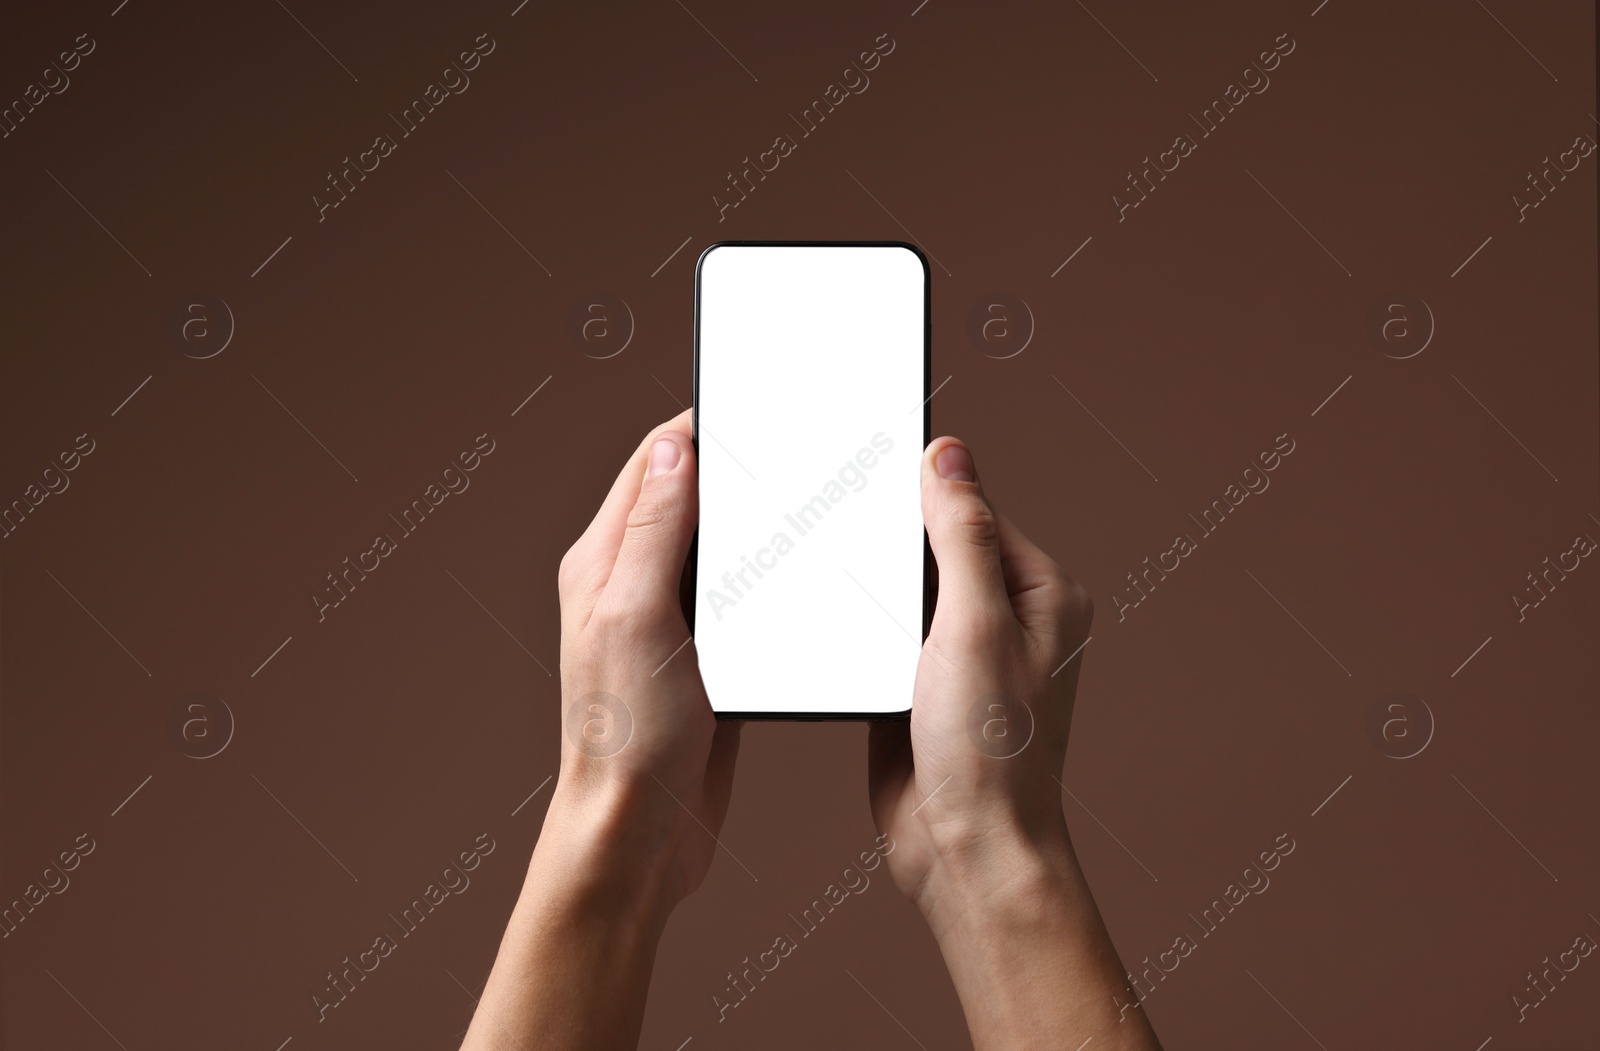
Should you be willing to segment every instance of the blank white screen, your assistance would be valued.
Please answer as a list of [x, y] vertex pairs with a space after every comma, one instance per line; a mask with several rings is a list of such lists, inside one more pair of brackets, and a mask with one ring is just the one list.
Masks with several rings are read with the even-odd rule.
[[700, 508], [694, 641], [712, 707], [717, 711], [869, 714], [909, 710], [921, 642], [923, 547], [919, 477], [923, 441], [925, 268], [919, 256], [903, 246], [722, 246], [710, 248], [701, 261], [698, 284], [699, 368], [697, 389]]

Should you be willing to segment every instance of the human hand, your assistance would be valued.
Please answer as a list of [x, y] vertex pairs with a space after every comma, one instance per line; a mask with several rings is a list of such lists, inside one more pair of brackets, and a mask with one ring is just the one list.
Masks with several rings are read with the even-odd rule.
[[740, 724], [716, 721], [707, 698], [678, 594], [681, 577], [698, 518], [697, 463], [686, 412], [652, 431], [627, 463], [589, 527], [565, 555], [560, 567], [563, 734], [561, 770], [551, 810], [581, 825], [624, 858], [629, 871], [649, 882], [667, 909], [696, 888], [706, 875], [730, 798]]
[[523, 887], [463, 1048], [472, 1051], [514, 1046], [559, 1049], [636, 1047], [656, 948], [672, 908], [705, 878], [728, 805], [738, 744], [738, 723], [718, 723], [709, 705], [679, 599], [680, 580], [697, 519], [697, 463], [686, 412], [651, 433], [629, 459], [589, 527], [563, 558], [560, 569], [563, 738], [560, 773]]
[[977, 1049], [1053, 1049], [1086, 1045], [1127, 1051], [1159, 1051], [1159, 1045], [1131, 990], [1073, 851], [1062, 808], [1062, 772], [1082, 651], [1093, 612], [1088, 595], [988, 503], [967, 448], [953, 438], [939, 438], [925, 449], [922, 466], [922, 511], [940, 582], [937, 605], [918, 668], [909, 723], [875, 723], [869, 734], [869, 789], [874, 820], [895, 842], [885, 860], [896, 885], [921, 909], [941, 947]]
[[877, 723], [870, 734], [870, 790], [875, 821], [898, 845], [887, 861], [899, 888], [927, 912], [955, 866], [966, 872], [991, 858], [1002, 869], [1018, 853], [1069, 851], [1058, 780], [1066, 752], [1080, 657], [1093, 613], [1089, 595], [991, 505], [978, 481], [970, 451], [954, 438], [939, 438], [926, 447], [922, 465], [922, 511], [939, 574], [938, 603], [919, 663], [909, 724]]

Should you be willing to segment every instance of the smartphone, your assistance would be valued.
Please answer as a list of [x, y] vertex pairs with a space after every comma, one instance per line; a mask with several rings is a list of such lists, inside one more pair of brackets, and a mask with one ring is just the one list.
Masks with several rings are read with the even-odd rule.
[[690, 621], [705, 687], [718, 717], [746, 719], [859, 719], [909, 716], [916, 668], [932, 611], [929, 552], [920, 509], [920, 463], [929, 435], [930, 273], [924, 253], [908, 243], [731, 241], [713, 244], [701, 254], [696, 268], [694, 430], [699, 466], [699, 525], [688, 574], [693, 586]]

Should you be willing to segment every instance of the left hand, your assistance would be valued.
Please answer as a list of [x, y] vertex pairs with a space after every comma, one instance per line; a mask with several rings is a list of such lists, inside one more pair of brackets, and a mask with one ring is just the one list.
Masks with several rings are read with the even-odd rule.
[[563, 744], [559, 778], [519, 897], [463, 1048], [478, 1051], [509, 1047], [561, 1049], [632, 1048], [638, 1043], [657, 944], [673, 907], [705, 878], [728, 805], [738, 744], [738, 723], [717, 723], [708, 701], [679, 599], [679, 584], [697, 519], [696, 459], [686, 413], [651, 432], [626, 464], [592, 523], [564, 557], [560, 569]]
[[651, 432], [626, 464], [591, 524], [563, 558], [560, 568], [563, 735], [561, 769], [551, 811], [595, 834], [626, 869], [647, 876], [666, 910], [697, 888], [707, 873], [729, 803], [740, 725], [716, 720], [707, 697], [679, 597], [680, 582], [698, 517], [697, 462], [687, 411]]

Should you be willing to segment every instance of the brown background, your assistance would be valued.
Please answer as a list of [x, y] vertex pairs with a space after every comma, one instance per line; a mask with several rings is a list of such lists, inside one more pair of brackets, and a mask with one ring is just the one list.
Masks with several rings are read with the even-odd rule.
[[[1517, 221], [1528, 170], [1596, 130], [1593, 5], [1500, 3], [1160, 5], [793, 4], [764, 11], [712, 0], [565, 11], [535, 3], [210, 5], [99, 1], [4, 17], [0, 95], [13, 100], [82, 32], [96, 49], [0, 147], [4, 203], [0, 501], [16, 499], [83, 432], [97, 449], [0, 547], [4, 762], [3, 898], [12, 901], [82, 832], [97, 848], [4, 943], [6, 1047], [453, 1047], [469, 1018], [542, 818], [559, 750], [556, 659], [555, 567], [642, 432], [690, 400], [693, 259], [718, 238], [917, 239], [934, 267], [935, 429], [970, 440], [994, 498], [1097, 597], [1063, 796], [1077, 847], [1126, 964], [1190, 935], [1202, 943], [1145, 1003], [1168, 1048], [1600, 1048], [1600, 956], [1591, 957], [1520, 1023], [1510, 996], [1580, 933], [1600, 939], [1600, 775], [1594, 646], [1600, 570], [1589, 560], [1519, 624], [1510, 595], [1581, 532], [1598, 538], [1595, 154]], [[959, 1005], [925, 927], [882, 877], [843, 907], [722, 1024], [710, 997], [872, 842], [859, 724], [750, 726], [723, 841], [760, 882], [722, 855], [661, 946], [642, 1047], [968, 1047]], [[322, 624], [307, 597], [482, 432], [498, 442], [484, 466]], [[1112, 596], [1280, 433], [1298, 443], [1259, 494], [1119, 624]], [[497, 850], [342, 1006], [319, 1023], [310, 995], [484, 831]], [[1112, 194], [1284, 32], [1297, 43], [1270, 80], [1120, 223]], [[497, 46], [454, 95], [321, 222], [311, 196], [482, 32]], [[722, 221], [710, 198], [883, 32], [897, 43], [872, 78]], [[1026, 300], [1037, 329], [1025, 352], [1000, 361], [966, 338], [967, 312], [996, 289]], [[1190, 920], [1282, 832], [1298, 844], [1266, 889], [1207, 939]], [[1394, 690], [1423, 698], [1438, 726], [1421, 755], [1391, 759], [1366, 729], [1371, 708]], [[1425, 299], [1437, 323], [1426, 351], [1399, 361], [1366, 335], [1367, 311], [1394, 296]], [[626, 351], [602, 360], [568, 334], [567, 317], [597, 290], [625, 299], [637, 325]], [[203, 761], [179, 750], [183, 696], [225, 699], [238, 723], [226, 750]], [[172, 337], [167, 316], [197, 294], [227, 300], [237, 331], [218, 356]]]

